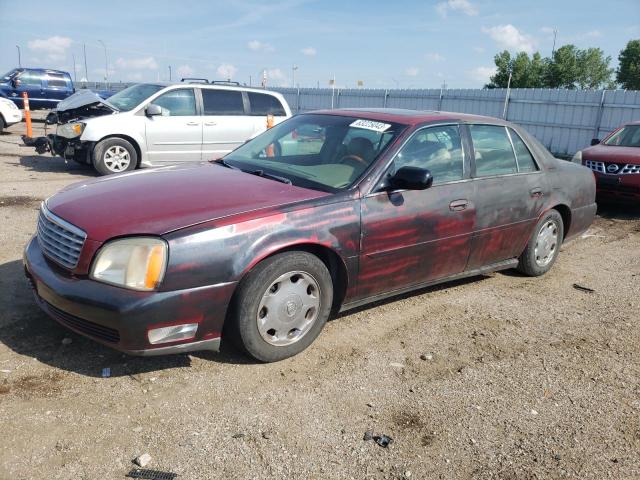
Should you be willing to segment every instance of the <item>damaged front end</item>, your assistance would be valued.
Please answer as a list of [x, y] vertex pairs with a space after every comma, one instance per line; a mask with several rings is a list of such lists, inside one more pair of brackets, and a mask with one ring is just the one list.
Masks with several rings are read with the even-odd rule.
[[38, 154], [49, 152], [53, 155], [61, 156], [66, 160], [74, 160], [81, 163], [90, 164], [92, 151], [95, 143], [81, 140], [82, 133], [87, 124], [82, 120], [118, 113], [118, 109], [107, 101], [89, 90], [81, 90], [59, 103], [57, 107], [46, 116], [45, 123], [45, 132], [49, 126], [55, 125], [55, 133], [50, 133], [43, 137], [34, 138], [22, 136], [24, 144], [35, 149]]

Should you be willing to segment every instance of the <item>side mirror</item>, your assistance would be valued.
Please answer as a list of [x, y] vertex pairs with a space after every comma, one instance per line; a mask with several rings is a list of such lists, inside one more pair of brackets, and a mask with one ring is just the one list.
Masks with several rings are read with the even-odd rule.
[[154, 116], [162, 115], [162, 108], [159, 106], [155, 104], [150, 104], [146, 107], [145, 111], [145, 115], [149, 117]]
[[433, 180], [431, 172], [427, 169], [416, 167], [406, 166], [400, 168], [389, 180], [389, 187], [392, 189], [423, 190], [431, 187]]
[[596, 138], [593, 138], [590, 143], [592, 147], [593, 146], [599, 144], [600, 144], [600, 140]]

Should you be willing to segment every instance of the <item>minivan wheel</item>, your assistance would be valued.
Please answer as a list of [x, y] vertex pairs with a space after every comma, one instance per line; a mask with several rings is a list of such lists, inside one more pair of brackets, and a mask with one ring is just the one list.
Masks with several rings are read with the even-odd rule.
[[552, 209], [543, 216], [539, 221], [524, 251], [519, 259], [518, 270], [523, 273], [529, 276], [538, 276], [542, 275], [551, 269], [557, 258], [564, 237], [563, 222], [562, 218], [557, 210]]
[[96, 144], [93, 153], [93, 164], [96, 170], [102, 175], [108, 175], [117, 173], [121, 173], [134, 170], [138, 162], [137, 153], [132, 144], [124, 139], [115, 137], [102, 140]]
[[325, 324], [330, 313], [333, 299], [333, 286], [331, 276], [326, 266], [318, 257], [306, 252], [285, 252], [271, 257], [260, 263], [243, 279], [236, 293], [233, 317], [236, 340], [247, 353], [262, 362], [274, 362], [296, 355], [308, 347], [320, 333]]

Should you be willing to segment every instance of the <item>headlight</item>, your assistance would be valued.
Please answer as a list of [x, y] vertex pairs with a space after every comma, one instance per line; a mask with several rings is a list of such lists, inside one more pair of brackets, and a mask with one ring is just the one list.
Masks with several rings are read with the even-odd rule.
[[81, 135], [85, 128], [86, 124], [79, 122], [72, 122], [59, 126], [57, 132], [58, 135], [67, 138], [73, 138], [77, 137]]
[[91, 269], [90, 277], [95, 280], [136, 290], [150, 291], [155, 289], [162, 281], [166, 267], [168, 252], [168, 248], [166, 242], [158, 238], [150, 237], [132, 237], [109, 242], [100, 249]]
[[572, 158], [572, 162], [575, 163], [581, 164], [582, 162], [582, 151], [577, 151]]

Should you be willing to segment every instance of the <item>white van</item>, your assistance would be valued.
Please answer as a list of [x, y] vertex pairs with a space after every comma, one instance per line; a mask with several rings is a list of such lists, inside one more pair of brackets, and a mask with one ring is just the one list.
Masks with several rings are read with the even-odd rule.
[[50, 150], [62, 156], [93, 165], [98, 172], [104, 175], [129, 171], [139, 168], [167, 165], [190, 161], [210, 160], [221, 157], [249, 139], [267, 129], [267, 116], [273, 116], [274, 125], [291, 116], [291, 110], [283, 96], [276, 92], [233, 85], [228, 82], [202, 83], [182, 83], [172, 84], [149, 83], [133, 85], [104, 100], [91, 91], [83, 90], [60, 102], [48, 122], [57, 124], [56, 133], [49, 136]]

